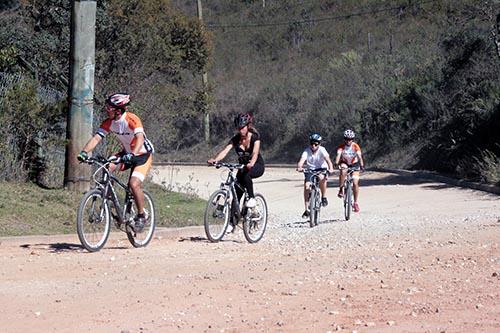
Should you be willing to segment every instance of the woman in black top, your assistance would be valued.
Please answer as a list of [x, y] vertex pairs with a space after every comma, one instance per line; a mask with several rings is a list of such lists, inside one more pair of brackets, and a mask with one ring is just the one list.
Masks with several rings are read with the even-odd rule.
[[[249, 208], [255, 207], [256, 203], [254, 198], [253, 183], [252, 179], [262, 176], [264, 172], [264, 161], [260, 153], [260, 147], [261, 143], [260, 136], [256, 129], [252, 125], [252, 116], [247, 113], [243, 114], [239, 114], [234, 120], [238, 133], [230, 139], [227, 146], [223, 150], [218, 153], [216, 157], [207, 161], [209, 164], [213, 164], [225, 158], [229, 152], [233, 147], [238, 156], [238, 162], [245, 165], [245, 168], [239, 170], [237, 174], [238, 183], [248, 190], [249, 199], [245, 205]], [[236, 186], [238, 198], [241, 198], [243, 192]]]

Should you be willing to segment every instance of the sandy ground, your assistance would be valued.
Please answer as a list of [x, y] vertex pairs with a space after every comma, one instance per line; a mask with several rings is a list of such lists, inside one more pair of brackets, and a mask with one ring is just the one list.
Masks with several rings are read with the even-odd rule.
[[[207, 243], [202, 227], [158, 231], [155, 238], [147, 248], [133, 249], [123, 234], [115, 233], [103, 250], [93, 254], [83, 251], [76, 235], [0, 239], [0, 332], [305, 332], [500, 332], [500, 326], [500, 200], [496, 195], [390, 174], [366, 172], [362, 178], [361, 211], [348, 222], [343, 220], [340, 200], [335, 197], [336, 179], [331, 179], [329, 191], [330, 205], [323, 210], [320, 225], [312, 229], [300, 218], [303, 208], [301, 196], [302, 176], [290, 169], [270, 169], [256, 182], [255, 189], [265, 195], [269, 205], [270, 221], [264, 238], [257, 244], [247, 244], [240, 229], [217, 244]], [[155, 180], [174, 188], [207, 197], [219, 184], [221, 170], [204, 167], [158, 167], [154, 173]]]

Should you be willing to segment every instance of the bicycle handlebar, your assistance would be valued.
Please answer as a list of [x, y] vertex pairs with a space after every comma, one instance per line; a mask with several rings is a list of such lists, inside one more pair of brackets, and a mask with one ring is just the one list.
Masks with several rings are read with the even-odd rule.
[[345, 170], [349, 171], [347, 172], [350, 173], [357, 171], [360, 172], [364, 171], [364, 168], [358, 167], [348, 167], [346, 168], [339, 168], [340, 171]]
[[93, 164], [96, 163], [100, 165], [106, 165], [111, 163], [115, 164], [119, 164], [121, 162], [121, 158], [117, 156], [111, 156], [108, 158], [103, 157], [103, 156], [98, 155], [94, 157], [90, 157], [84, 161], [81, 161], [81, 163]]
[[301, 171], [298, 172], [302, 172], [305, 173], [320, 174], [328, 174], [328, 169], [326, 168], [305, 168]]
[[215, 163], [209, 164], [209, 166], [213, 166], [217, 168], [218, 169], [221, 167], [225, 167], [231, 170], [238, 169], [242, 169], [246, 166], [243, 164], [237, 164], [221, 162], [217, 162]]

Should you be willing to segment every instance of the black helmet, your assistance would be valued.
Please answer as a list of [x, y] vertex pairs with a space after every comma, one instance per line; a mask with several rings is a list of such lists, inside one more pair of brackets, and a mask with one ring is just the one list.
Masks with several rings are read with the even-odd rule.
[[322, 139], [321, 135], [318, 133], [314, 133], [309, 136], [309, 140], [312, 144], [312, 142], [316, 142], [321, 143]]
[[248, 125], [252, 122], [252, 116], [248, 113], [243, 113], [245, 114], [240, 114], [235, 117], [234, 121], [235, 127], [237, 127], [239, 129], [244, 127]]

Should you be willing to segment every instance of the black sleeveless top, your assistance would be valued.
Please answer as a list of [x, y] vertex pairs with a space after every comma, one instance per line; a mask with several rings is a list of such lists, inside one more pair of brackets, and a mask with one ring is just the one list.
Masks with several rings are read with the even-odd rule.
[[[238, 156], [238, 162], [241, 164], [248, 164], [250, 161], [253, 153], [254, 147], [256, 141], [260, 140], [260, 135], [256, 132], [251, 132], [252, 134], [250, 141], [250, 145], [249, 145], [248, 149], [244, 149], [240, 146], [240, 142], [241, 136], [239, 133], [232, 137], [229, 143], [232, 144]], [[264, 163], [262, 156], [259, 152], [256, 164], [260, 163]]]

